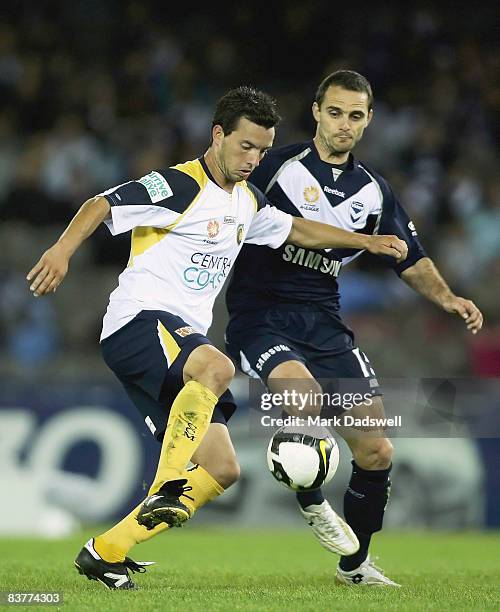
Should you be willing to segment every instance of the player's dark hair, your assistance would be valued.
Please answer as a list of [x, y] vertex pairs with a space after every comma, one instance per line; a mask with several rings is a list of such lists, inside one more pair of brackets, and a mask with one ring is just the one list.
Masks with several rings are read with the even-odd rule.
[[368, 80], [363, 76], [355, 71], [347, 70], [338, 70], [326, 77], [320, 84], [316, 93], [315, 100], [320, 108], [327, 90], [331, 86], [338, 86], [349, 91], [363, 92], [367, 94], [368, 98], [368, 109], [371, 110], [373, 105], [373, 95], [371, 86]]
[[243, 117], [254, 123], [267, 129], [274, 127], [281, 120], [276, 109], [276, 101], [270, 96], [263, 92], [247, 86], [241, 86], [227, 92], [217, 103], [212, 123], [212, 127], [219, 124], [223, 129], [225, 135], [229, 135], [235, 128], [240, 118]]

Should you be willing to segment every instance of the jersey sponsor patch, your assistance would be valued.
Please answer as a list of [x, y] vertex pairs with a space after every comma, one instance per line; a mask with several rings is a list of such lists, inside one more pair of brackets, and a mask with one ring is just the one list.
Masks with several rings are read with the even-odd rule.
[[291, 244], [287, 244], [282, 254], [282, 259], [285, 261], [319, 271], [319, 272], [336, 277], [339, 275], [342, 265], [342, 261], [333, 259], [330, 259], [315, 251], [302, 248]]
[[181, 337], [185, 337], [192, 334], [197, 333], [195, 329], [193, 327], [189, 326], [185, 326], [175, 330], [175, 333]]
[[285, 351], [291, 351], [291, 348], [283, 344], [279, 344], [281, 345], [276, 345], [268, 349], [268, 350], [261, 354], [256, 364], [256, 369], [261, 372], [263, 367], [270, 357], [271, 357], [277, 353]]
[[156, 203], [169, 197], [173, 196], [173, 192], [169, 184], [161, 174], [155, 171], [154, 170], [137, 181], [145, 186], [152, 203]]
[[197, 291], [203, 290], [207, 288], [215, 290], [224, 282], [231, 269], [233, 261], [231, 258], [215, 255], [210, 253], [196, 252], [190, 256], [190, 265], [186, 267], [183, 273], [184, 284], [191, 289]]

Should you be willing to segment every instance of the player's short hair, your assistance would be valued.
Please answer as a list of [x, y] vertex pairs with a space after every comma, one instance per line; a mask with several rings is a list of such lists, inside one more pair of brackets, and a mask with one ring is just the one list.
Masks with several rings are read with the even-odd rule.
[[235, 129], [240, 118], [243, 117], [254, 123], [267, 129], [274, 127], [281, 119], [277, 112], [276, 105], [276, 100], [266, 93], [248, 86], [241, 86], [227, 92], [217, 103], [212, 123], [212, 127], [219, 124], [223, 129], [225, 135], [229, 135]]
[[368, 98], [368, 109], [371, 110], [373, 105], [373, 95], [371, 86], [368, 80], [362, 75], [354, 71], [348, 70], [337, 70], [326, 77], [320, 84], [316, 93], [315, 100], [320, 108], [327, 90], [331, 86], [338, 86], [349, 91], [363, 92], [367, 94]]

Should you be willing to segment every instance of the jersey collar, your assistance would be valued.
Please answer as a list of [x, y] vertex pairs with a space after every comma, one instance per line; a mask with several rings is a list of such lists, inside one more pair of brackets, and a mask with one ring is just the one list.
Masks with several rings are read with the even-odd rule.
[[[216, 181], [214, 178], [207, 165], [203, 155], [198, 158], [198, 159], [204, 171], [208, 178], [222, 193], [226, 194], [227, 197], [232, 197], [232, 193], [230, 193], [222, 188]], [[233, 192], [234, 190], [234, 186], [238, 185], [240, 183], [236, 183], [233, 187]]]
[[320, 163], [324, 164], [329, 167], [334, 167], [341, 168], [344, 172], [348, 172], [353, 170], [355, 166], [355, 159], [352, 153], [350, 153], [347, 161], [347, 165], [344, 167], [334, 164], [325, 161], [320, 158], [318, 151], [315, 144], [313, 140], [311, 140], [307, 143], [311, 150], [313, 155]]
[[218, 186], [216, 182], [207, 165], [203, 155], [198, 158], [198, 159], [205, 173], [210, 180]]

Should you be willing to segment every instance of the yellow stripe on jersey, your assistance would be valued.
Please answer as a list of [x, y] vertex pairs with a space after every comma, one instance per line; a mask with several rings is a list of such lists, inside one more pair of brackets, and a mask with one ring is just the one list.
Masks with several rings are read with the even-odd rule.
[[137, 227], [132, 230], [131, 241], [131, 249], [128, 266], [132, 266], [134, 257], [140, 255], [164, 238], [168, 232], [168, 228], [158, 228], [143, 226], [145, 227]]
[[242, 181], [238, 183], [237, 184], [242, 186], [245, 191], [247, 192], [250, 197], [250, 198], [254, 205], [255, 209], [255, 213], [256, 213], [258, 209], [258, 205], [257, 200], [254, 194], [249, 188], [247, 185], [246, 181]]
[[177, 219], [174, 223], [170, 224], [166, 229], [166, 233], [170, 232], [177, 226], [198, 200], [202, 193], [204, 188], [207, 184], [208, 178], [205, 173], [201, 164], [198, 160], [193, 160], [173, 166], [176, 170], [183, 172], [191, 177], [198, 183], [200, 190], [191, 203]]
[[201, 190], [207, 185], [208, 179], [199, 160], [193, 160], [185, 162], [176, 165], [172, 167], [188, 175], [195, 180], [198, 184]]
[[180, 222], [197, 201], [208, 181], [208, 179], [199, 161], [193, 160], [173, 166], [173, 168], [186, 174], [195, 180], [201, 189], [190, 204], [176, 220], [176, 221], [165, 228], [141, 227], [137, 227], [132, 231], [131, 244], [131, 249], [128, 266], [132, 266], [134, 257], [140, 255], [160, 241], [170, 233]]
[[179, 354], [181, 350], [179, 346], [174, 338], [161, 322], [158, 319], [158, 327], [157, 325], [159, 339], [168, 363], [169, 368], [175, 360]]

